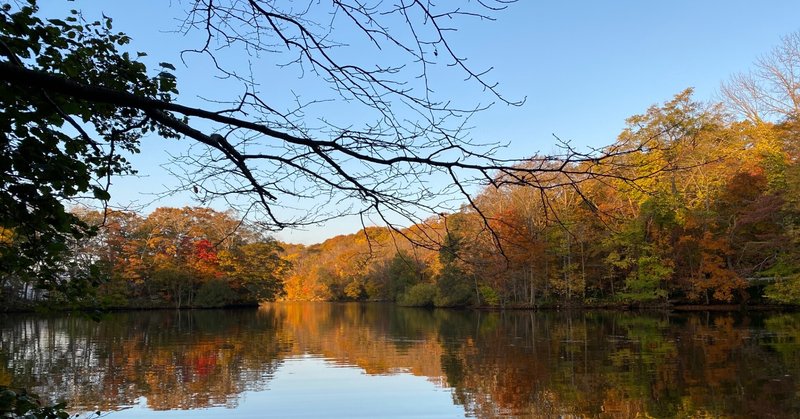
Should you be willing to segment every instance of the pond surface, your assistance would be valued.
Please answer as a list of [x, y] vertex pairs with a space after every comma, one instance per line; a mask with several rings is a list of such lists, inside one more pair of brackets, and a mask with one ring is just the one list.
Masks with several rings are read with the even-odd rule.
[[278, 303], [250, 310], [149, 311], [114, 313], [97, 322], [77, 316], [0, 315], [0, 384], [30, 388], [51, 400], [68, 399], [75, 412], [101, 410], [110, 418], [155, 417], [405, 417], [546, 417], [563, 416], [610, 417], [800, 417], [800, 313], [743, 315], [736, 313], [649, 314], [610, 312], [486, 312], [400, 308], [389, 304]]

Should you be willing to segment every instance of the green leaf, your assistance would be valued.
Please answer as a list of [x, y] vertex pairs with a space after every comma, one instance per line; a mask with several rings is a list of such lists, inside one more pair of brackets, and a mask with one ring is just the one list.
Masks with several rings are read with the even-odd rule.
[[107, 201], [110, 200], [111, 196], [108, 191], [98, 187], [94, 187], [93, 189], [93, 193], [94, 197], [98, 199], [103, 201]]

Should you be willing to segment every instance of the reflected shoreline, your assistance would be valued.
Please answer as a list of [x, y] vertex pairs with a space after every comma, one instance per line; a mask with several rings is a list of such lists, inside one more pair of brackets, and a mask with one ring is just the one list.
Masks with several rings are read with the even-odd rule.
[[5, 315], [0, 320], [0, 384], [28, 388], [52, 400], [67, 399], [75, 409], [113, 411], [136, 405], [144, 397], [153, 411], [240, 407], [242, 394], [262, 394], [281, 376], [285, 362], [307, 356], [330, 361], [331, 365], [361, 371], [368, 377], [407, 375], [420, 378], [452, 393], [452, 404], [477, 417], [570, 415], [628, 417], [644, 414], [655, 416], [789, 416], [800, 410], [797, 398], [800, 369], [800, 314], [709, 312], [700, 313], [599, 311], [499, 311], [402, 308], [389, 303], [271, 303], [256, 309], [113, 312], [97, 322], [78, 316]]

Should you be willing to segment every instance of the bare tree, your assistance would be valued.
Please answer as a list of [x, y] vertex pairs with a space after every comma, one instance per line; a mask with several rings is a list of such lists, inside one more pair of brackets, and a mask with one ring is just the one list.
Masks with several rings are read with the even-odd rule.
[[727, 82], [722, 84], [721, 91], [729, 106], [736, 112], [748, 119], [755, 122], [773, 119], [788, 120], [797, 119], [800, 114], [800, 32], [795, 32], [782, 38], [780, 45], [767, 54], [758, 59], [752, 71], [735, 75]]

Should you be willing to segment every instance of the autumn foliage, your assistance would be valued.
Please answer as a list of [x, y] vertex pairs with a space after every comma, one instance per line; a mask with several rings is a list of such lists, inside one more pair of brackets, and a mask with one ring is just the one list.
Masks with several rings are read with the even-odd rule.
[[105, 213], [76, 209], [76, 214], [90, 225], [97, 225], [99, 234], [76, 243], [73, 253], [89, 269], [94, 268], [99, 282], [96, 297], [99, 304], [118, 307], [141, 307], [170, 305], [176, 307], [212, 307], [236, 304], [251, 304], [276, 298], [282, 294], [282, 280], [290, 265], [278, 255], [283, 250], [273, 239], [260, 235], [253, 229], [242, 225], [233, 213], [224, 213], [205, 208], [159, 208], [144, 218], [131, 212], [111, 211]]
[[566, 182], [557, 174], [552, 177], [552, 187], [532, 188], [499, 179], [458, 212], [439, 215], [403, 230], [374, 227], [309, 246], [282, 244], [241, 223], [236, 213], [202, 208], [159, 208], [147, 216], [121, 211], [101, 212], [77, 209], [73, 213], [98, 233], [72, 242], [68, 270], [75, 277], [92, 277], [97, 293], [87, 292], [91, 303], [118, 307], [141, 306], [208, 307], [277, 299], [325, 301], [394, 301], [402, 305], [455, 307], [472, 305], [514, 307], [754, 303], [800, 303], [800, 174], [796, 121], [736, 121], [723, 106], [695, 102], [689, 89], [667, 102], [628, 119], [628, 126], [610, 148], [629, 151], [600, 166], [602, 176]]
[[[738, 121], [722, 105], [696, 103], [688, 89], [667, 102], [628, 119], [628, 126], [610, 148], [636, 150], [607, 163], [607, 176], [562, 186], [563, 179], [553, 178], [554, 187], [538, 189], [499, 182], [501, 186], [487, 188], [475, 200], [477, 208], [466, 206], [458, 213], [442, 215], [400, 233], [371, 228], [354, 235], [336, 237], [318, 245], [289, 247], [289, 258], [297, 262], [295, 272], [286, 280], [288, 298], [303, 300], [413, 300], [413, 305], [475, 305], [523, 306], [644, 304], [649, 305], [769, 302], [800, 303], [800, 254], [798, 234], [800, 183], [795, 122]], [[438, 237], [439, 250], [423, 245], [428, 237]]]
[[[630, 119], [614, 143], [578, 159], [566, 158], [561, 164], [549, 156], [533, 156], [531, 161], [550, 162], [534, 167], [513, 166], [487, 177], [488, 186], [457, 211], [438, 214], [406, 229], [374, 227], [309, 246], [279, 243], [240, 222], [239, 214], [203, 208], [160, 208], [147, 215], [121, 211], [99, 212], [76, 208], [70, 213], [87, 232], [62, 237], [54, 252], [62, 255], [68, 245], [68, 257], [27, 263], [38, 274], [47, 274], [48, 291], [30, 289], [34, 282], [8, 268], [0, 278], [1, 300], [82, 296], [89, 304], [191, 307], [251, 303], [274, 299], [344, 301], [377, 300], [416, 306], [487, 306], [514, 307], [760, 303], [800, 304], [800, 101], [798, 76], [783, 65], [800, 61], [800, 34], [785, 38], [783, 47], [756, 63], [759, 71], [723, 86], [724, 103], [702, 103], [693, 98], [690, 88]], [[17, 229], [0, 229], [0, 243], [8, 256], [24, 243]], [[778, 102], [768, 100], [774, 92], [780, 93]]]

